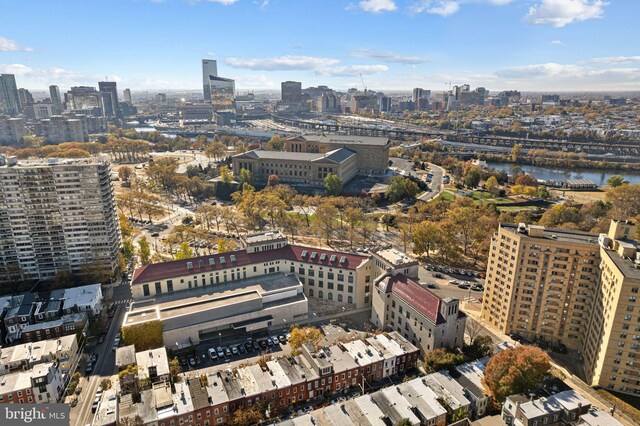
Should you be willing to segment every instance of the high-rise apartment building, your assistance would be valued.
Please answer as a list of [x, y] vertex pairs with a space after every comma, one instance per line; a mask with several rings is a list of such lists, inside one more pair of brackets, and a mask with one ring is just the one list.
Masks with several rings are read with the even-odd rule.
[[18, 162], [15, 157], [2, 158], [0, 169], [0, 282], [7, 283], [24, 280], [51, 279], [59, 272], [66, 270], [80, 274], [88, 266], [103, 265], [113, 273], [116, 269], [121, 240], [113, 187], [110, 178], [111, 167], [109, 162], [101, 158], [28, 160]]
[[203, 59], [202, 62], [203, 86], [203, 97], [205, 103], [211, 102], [210, 77], [218, 77], [217, 68], [217, 61], [209, 59]]
[[487, 276], [481, 317], [506, 334], [517, 334], [530, 341], [545, 342], [552, 345], [564, 345], [584, 357], [585, 377], [590, 384], [609, 388], [621, 392], [640, 394], [640, 304], [636, 304], [640, 289], [640, 256], [637, 243], [634, 239], [636, 226], [626, 221], [612, 221], [609, 233], [600, 235], [524, 224], [502, 224], [492, 240], [487, 269]]
[[34, 103], [34, 99], [32, 95], [28, 89], [21, 88], [19, 89], [18, 90], [18, 95], [21, 106], [24, 111], [25, 106], [31, 105]]
[[55, 110], [55, 113], [60, 114], [64, 109], [61, 96], [60, 93], [59, 87], [56, 85], [50, 85], [49, 88], [51, 102], [54, 106]]
[[22, 109], [18, 93], [15, 77], [13, 74], [0, 74], [0, 113], [5, 113], [11, 115], [16, 115], [20, 113]]
[[418, 103], [420, 99], [425, 99], [429, 100], [430, 99], [431, 91], [420, 88], [414, 88], [412, 94], [412, 101], [415, 105], [416, 104]]
[[7, 145], [17, 145], [26, 134], [26, 131], [24, 119], [19, 117], [8, 117], [0, 117], [0, 144]]
[[47, 144], [58, 144], [64, 142], [88, 142], [89, 138], [89, 130], [86, 121], [86, 117], [82, 115], [78, 117], [54, 115], [48, 118], [40, 120], [36, 125], [36, 132], [38, 136], [42, 136]]
[[118, 103], [118, 99], [117, 82], [99, 82], [98, 84], [100, 93], [101, 92], [110, 94], [110, 96], [104, 96], [104, 115], [110, 117], [119, 117], [120, 115]]

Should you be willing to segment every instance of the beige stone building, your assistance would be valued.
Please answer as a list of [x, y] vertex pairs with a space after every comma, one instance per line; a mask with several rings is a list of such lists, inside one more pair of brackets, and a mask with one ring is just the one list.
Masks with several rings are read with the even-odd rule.
[[293, 153], [281, 151], [273, 151], [258, 149], [239, 154], [232, 158], [234, 175], [239, 176], [242, 169], [250, 171], [255, 182], [267, 183], [269, 175], [277, 175], [280, 183], [315, 186], [325, 186], [324, 180], [327, 175], [332, 174], [337, 175], [344, 184], [357, 175], [357, 153], [347, 148], [339, 148], [325, 153]]
[[296, 136], [289, 138], [285, 141], [285, 146], [284, 150], [293, 153], [326, 153], [341, 148], [345, 148], [355, 152], [357, 155], [357, 165], [358, 173], [363, 174], [384, 174], [388, 166], [389, 156], [389, 150], [391, 146], [390, 139], [383, 137], [374, 137], [350, 135], [320, 134], [322, 135], [308, 135]]
[[585, 374], [589, 383], [625, 393], [640, 394], [640, 306], [636, 302], [640, 288], [640, 259], [637, 242], [633, 240], [637, 229], [634, 224], [624, 221], [612, 221], [609, 233], [600, 235], [521, 224], [517, 225], [502, 224], [492, 239], [482, 311], [483, 318], [506, 334], [517, 334], [531, 341], [541, 341], [556, 345], [563, 344], [579, 353], [585, 360]]

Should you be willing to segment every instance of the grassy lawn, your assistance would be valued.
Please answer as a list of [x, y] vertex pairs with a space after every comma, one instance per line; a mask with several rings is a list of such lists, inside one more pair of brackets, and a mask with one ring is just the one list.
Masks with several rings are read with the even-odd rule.
[[452, 202], [455, 200], [456, 196], [456, 195], [451, 192], [447, 190], [443, 191], [438, 197], [434, 198], [434, 200], [442, 200], [446, 202]]

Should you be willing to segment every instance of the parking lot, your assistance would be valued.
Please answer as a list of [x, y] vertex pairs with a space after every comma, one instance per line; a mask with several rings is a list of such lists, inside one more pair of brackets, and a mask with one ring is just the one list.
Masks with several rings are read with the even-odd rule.
[[263, 332], [261, 336], [257, 336], [241, 339], [231, 336], [218, 339], [214, 339], [201, 343], [195, 347], [195, 354], [178, 356], [183, 373], [195, 369], [202, 369], [208, 367], [216, 369], [223, 367], [233, 368], [241, 364], [251, 364], [257, 362], [264, 353], [276, 357], [288, 355], [291, 350], [286, 332], [282, 331], [281, 333], [272, 333], [268, 335]]
[[[419, 272], [420, 283], [428, 287], [430, 291], [442, 298], [453, 297], [463, 300], [468, 300], [471, 298], [481, 301], [483, 296], [484, 282], [484, 278], [477, 277], [476, 275], [484, 274], [466, 270], [464, 275], [457, 269], [440, 267], [432, 265], [425, 265], [420, 267]], [[458, 282], [449, 282], [454, 280]], [[469, 275], [470, 271], [472, 276]]]

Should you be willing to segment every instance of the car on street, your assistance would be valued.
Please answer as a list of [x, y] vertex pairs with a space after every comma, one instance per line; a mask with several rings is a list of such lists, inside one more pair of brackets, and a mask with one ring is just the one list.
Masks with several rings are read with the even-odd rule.
[[462, 283], [458, 285], [459, 290], [460, 289], [464, 289], [465, 290], [470, 288], [470, 286], [469, 285], [465, 283]]
[[435, 286], [437, 285], [433, 283], [429, 283], [425, 285], [428, 287], [426, 288], [430, 288], [433, 289], [438, 288]]
[[482, 285], [472, 285], [471, 288], [471, 290], [476, 291], [483, 291], [484, 289]]
[[433, 277], [442, 279], [443, 278], [445, 277], [440, 273], [435, 273], [434, 272]]
[[85, 369], [85, 375], [87, 375], [87, 376], [91, 374], [93, 370], [94, 366], [91, 362], [90, 362], [86, 364]]
[[92, 363], [96, 364], [99, 355], [97, 354], [99, 353], [92, 353], [90, 358]]

